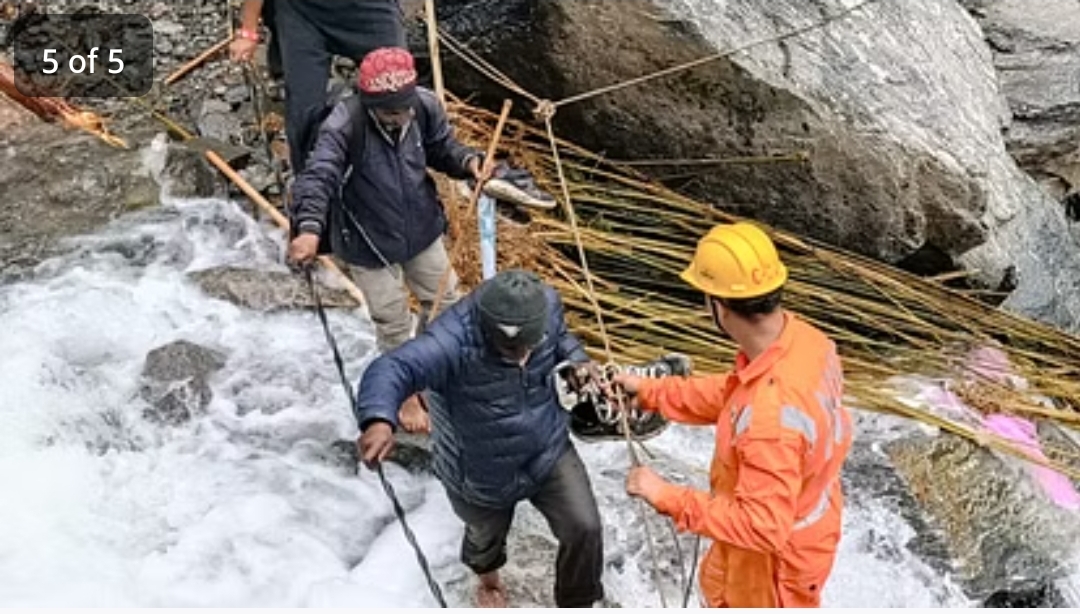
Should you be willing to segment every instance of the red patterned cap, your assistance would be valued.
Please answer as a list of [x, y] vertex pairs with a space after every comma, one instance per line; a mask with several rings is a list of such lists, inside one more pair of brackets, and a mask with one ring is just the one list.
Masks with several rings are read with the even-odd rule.
[[377, 49], [369, 53], [362, 61], [358, 73], [358, 84], [362, 101], [369, 106], [385, 108], [401, 108], [411, 106], [415, 94], [417, 75], [413, 56], [405, 49], [393, 47]]

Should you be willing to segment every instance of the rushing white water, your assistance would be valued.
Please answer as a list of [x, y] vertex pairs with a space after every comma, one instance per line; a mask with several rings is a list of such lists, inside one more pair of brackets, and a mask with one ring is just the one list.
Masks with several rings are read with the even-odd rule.
[[[207, 298], [184, 274], [219, 264], [279, 270], [282, 245], [277, 231], [255, 224], [234, 204], [217, 201], [179, 202], [122, 219], [96, 235], [73, 240], [70, 255], [45, 264], [34, 280], [0, 288], [0, 485], [0, 606], [431, 606], [435, 604], [376, 477], [365, 469], [358, 476], [326, 459], [326, 449], [333, 440], [354, 438], [355, 427], [317, 319], [309, 312], [261, 314]], [[842, 548], [824, 599], [828, 606], [930, 606], [967, 604], [951, 581], [932, 572], [904, 547], [912, 531], [900, 517], [872, 498], [852, 496]], [[611, 599], [626, 607], [659, 605], [639, 507], [624, 494], [626, 452], [620, 444], [578, 445], [589, 468], [605, 521], [609, 564], [604, 577]], [[211, 381], [214, 397], [206, 415], [180, 427], [163, 427], [144, 420], [136, 391], [147, 351], [180, 338], [224, 352], [227, 364]], [[451, 605], [468, 606], [472, 578], [456, 559], [462, 532], [437, 481], [389, 466], [388, 473]], [[516, 603], [550, 605], [554, 543], [537, 511], [523, 504], [515, 525], [507, 574]], [[712, 449], [711, 429], [673, 427], [651, 443], [660, 471], [702, 484]], [[363, 311], [331, 313], [332, 326], [355, 380], [372, 350], [371, 330]], [[678, 605], [672, 535], [659, 517], [650, 516], [670, 605]]]

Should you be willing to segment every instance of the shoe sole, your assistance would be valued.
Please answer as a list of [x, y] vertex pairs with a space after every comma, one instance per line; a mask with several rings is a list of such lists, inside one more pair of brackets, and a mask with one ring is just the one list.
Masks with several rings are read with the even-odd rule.
[[549, 210], [554, 209], [557, 203], [555, 200], [548, 201], [537, 198], [530, 195], [526, 192], [514, 186], [510, 182], [500, 179], [491, 179], [485, 184], [484, 193], [497, 199], [509, 203], [530, 208]]

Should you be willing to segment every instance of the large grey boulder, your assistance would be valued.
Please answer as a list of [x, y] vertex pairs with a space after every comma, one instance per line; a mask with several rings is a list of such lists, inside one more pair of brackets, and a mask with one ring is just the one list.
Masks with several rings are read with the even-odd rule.
[[[1000, 92], [992, 54], [975, 19], [955, 0], [873, 2], [822, 28], [782, 41], [768, 42], [713, 63], [660, 80], [560, 107], [554, 120], [559, 133], [615, 159], [737, 158], [742, 161], [706, 166], [674, 166], [652, 174], [684, 176], [674, 186], [733, 211], [927, 274], [963, 264], [981, 286], [1014, 290], [1004, 306], [1071, 328], [1080, 323], [1080, 307], [1068, 301], [1080, 288], [1080, 253], [1058, 204], [1015, 164], [1001, 136], [1011, 114]], [[584, 0], [448, 0], [440, 4], [442, 25], [476, 52], [537, 95], [555, 100], [816, 24], [856, 3], [833, 0], [691, 0], [603, 2]], [[494, 104], [509, 94], [452, 56], [446, 60], [447, 81], [460, 93], [481, 92], [480, 99]]]

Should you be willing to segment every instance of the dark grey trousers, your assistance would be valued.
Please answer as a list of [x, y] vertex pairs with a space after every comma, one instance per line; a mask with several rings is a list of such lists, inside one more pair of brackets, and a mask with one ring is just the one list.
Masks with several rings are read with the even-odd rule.
[[290, 164], [294, 175], [299, 173], [308, 153], [301, 145], [312, 140], [313, 131], [318, 131], [317, 119], [326, 102], [331, 56], [336, 55], [353, 59], [358, 64], [367, 53], [381, 47], [406, 47], [403, 14], [398, 0], [273, 0], [274, 35], [278, 40], [285, 80], [286, 102], [286, 131], [290, 152]]
[[[602, 582], [603, 560], [603, 532], [599, 513], [587, 472], [572, 443], [540, 491], [529, 500], [542, 514], [559, 543], [556, 563], [555, 600], [558, 607], [590, 607], [605, 596]], [[514, 515], [514, 508], [498, 509], [475, 506], [451, 494], [450, 501], [456, 514], [466, 525], [461, 554], [462, 562], [478, 574], [499, 570], [507, 561], [506, 540]]]

